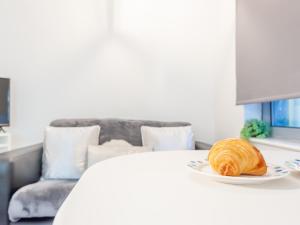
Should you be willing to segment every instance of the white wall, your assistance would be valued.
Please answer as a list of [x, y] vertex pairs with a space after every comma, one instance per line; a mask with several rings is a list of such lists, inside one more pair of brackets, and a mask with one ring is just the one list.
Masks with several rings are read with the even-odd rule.
[[242, 128], [244, 121], [244, 113], [243, 106], [236, 106], [236, 88], [235, 65], [235, 4], [236, 0], [220, 0], [219, 9], [220, 22], [218, 34], [218, 55], [217, 65], [218, 70], [215, 77], [215, 115], [215, 140], [231, 137], [239, 137], [241, 128]]
[[[44, 127], [52, 120], [58, 118], [114, 117], [171, 121], [176, 120], [189, 121], [193, 123], [197, 139], [209, 142], [224, 136], [234, 134], [240, 127], [232, 127], [242, 112], [234, 106], [234, 81], [233, 0], [115, 0], [113, 8], [112, 0], [47, 0], [43, 1], [33, 0], [22, 1], [12, 0], [0, 0], [0, 76], [10, 77], [12, 81], [12, 122], [11, 129], [15, 143], [30, 143], [42, 141]], [[217, 94], [215, 94], [215, 83], [217, 79]]]

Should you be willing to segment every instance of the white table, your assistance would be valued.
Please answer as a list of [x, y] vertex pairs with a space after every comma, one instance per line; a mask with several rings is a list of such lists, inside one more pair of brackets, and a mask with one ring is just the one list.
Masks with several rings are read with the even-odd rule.
[[[224, 184], [211, 181], [189, 170], [185, 165], [191, 160], [201, 159], [207, 156], [207, 151], [174, 151], [166, 152], [146, 153], [114, 158], [97, 164], [89, 169], [83, 176], [60, 209], [55, 219], [54, 225], [300, 225], [300, 173], [295, 173], [281, 180], [273, 181], [265, 184], [255, 185], [239, 186]], [[263, 153], [268, 163], [282, 163], [286, 160], [295, 157], [300, 158], [300, 153], [284, 151], [269, 151]]]

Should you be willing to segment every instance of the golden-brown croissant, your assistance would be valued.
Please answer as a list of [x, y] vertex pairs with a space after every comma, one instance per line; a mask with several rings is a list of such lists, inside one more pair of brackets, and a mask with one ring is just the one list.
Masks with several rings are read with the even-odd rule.
[[211, 168], [218, 173], [225, 176], [238, 176], [243, 174], [246, 175], [258, 175], [256, 176], [264, 175], [267, 171], [267, 167], [264, 159], [262, 155], [257, 148], [256, 148], [247, 141], [240, 139], [225, 139], [218, 142], [214, 144], [210, 150], [208, 158]]

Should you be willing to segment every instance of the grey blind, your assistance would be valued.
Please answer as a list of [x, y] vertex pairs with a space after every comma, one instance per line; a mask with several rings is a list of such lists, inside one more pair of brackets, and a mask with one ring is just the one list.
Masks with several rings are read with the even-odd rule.
[[237, 104], [243, 104], [270, 101], [280, 99], [300, 97], [300, 0], [237, 0], [237, 34], [236, 38], [237, 44], [237, 52], [236, 56], [237, 60]]

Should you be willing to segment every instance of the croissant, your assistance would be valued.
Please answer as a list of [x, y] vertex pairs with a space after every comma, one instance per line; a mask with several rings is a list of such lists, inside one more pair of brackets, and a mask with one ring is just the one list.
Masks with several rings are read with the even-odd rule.
[[209, 163], [212, 169], [218, 173], [224, 176], [238, 176], [243, 174], [246, 175], [254, 175], [259, 176], [264, 175], [267, 171], [267, 167], [264, 159], [262, 155], [257, 148], [250, 144], [248, 141], [240, 139], [225, 139], [218, 142], [214, 144], [210, 150], [208, 157]]

